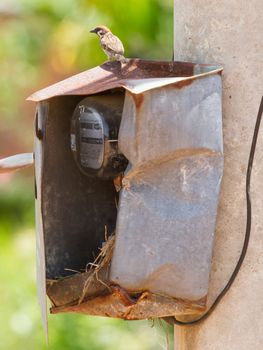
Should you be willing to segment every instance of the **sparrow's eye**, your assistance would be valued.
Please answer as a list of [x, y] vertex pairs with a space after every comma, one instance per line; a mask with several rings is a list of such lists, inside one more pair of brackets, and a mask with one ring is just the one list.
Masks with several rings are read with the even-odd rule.
[[98, 30], [98, 34], [100, 37], [103, 33], [104, 32], [100, 30], [99, 32]]

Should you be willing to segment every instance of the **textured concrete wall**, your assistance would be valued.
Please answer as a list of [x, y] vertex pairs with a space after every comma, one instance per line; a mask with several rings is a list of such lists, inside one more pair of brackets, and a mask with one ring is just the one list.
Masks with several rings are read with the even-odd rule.
[[[245, 184], [245, 175], [251, 140], [257, 112], [263, 91], [263, 0], [223, 0], [219, 1], [211, 0], [175, 0], [175, 23], [174, 38], [175, 60], [187, 60], [205, 63], [221, 63], [224, 67], [223, 119], [224, 134], [225, 167], [218, 219], [209, 297], [210, 304], [224, 286], [235, 266], [243, 243], [246, 221]], [[221, 303], [207, 321], [198, 326], [185, 329], [185, 348], [191, 350], [222, 350], [261, 350], [263, 346], [263, 195], [263, 130], [261, 130], [256, 155], [252, 179], [253, 218], [251, 240], [246, 259], [242, 269], [234, 285]]]

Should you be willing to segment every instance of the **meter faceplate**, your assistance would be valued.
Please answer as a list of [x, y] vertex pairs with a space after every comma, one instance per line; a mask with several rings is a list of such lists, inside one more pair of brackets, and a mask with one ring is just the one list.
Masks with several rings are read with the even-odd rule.
[[125, 170], [128, 162], [124, 156], [118, 152], [118, 135], [123, 106], [123, 95], [117, 94], [104, 95], [92, 96], [83, 99], [76, 107], [71, 120], [71, 148], [76, 162], [81, 171], [86, 175], [91, 176], [98, 176], [106, 179], [113, 178]]

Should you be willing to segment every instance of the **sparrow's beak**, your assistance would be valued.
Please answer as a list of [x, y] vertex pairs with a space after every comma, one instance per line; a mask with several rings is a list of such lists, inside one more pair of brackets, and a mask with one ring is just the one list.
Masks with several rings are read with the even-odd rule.
[[90, 33], [96, 33], [96, 31], [97, 30], [94, 29], [90, 30]]

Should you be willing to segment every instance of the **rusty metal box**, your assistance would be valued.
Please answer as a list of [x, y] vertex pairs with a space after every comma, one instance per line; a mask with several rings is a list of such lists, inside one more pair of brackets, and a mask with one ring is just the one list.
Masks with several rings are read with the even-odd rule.
[[[52, 304], [51, 312], [76, 312], [129, 319], [141, 319], [198, 313], [205, 310], [215, 228], [218, 199], [223, 168], [221, 89], [221, 68], [217, 66], [180, 62], [162, 62], [135, 60], [124, 63], [111, 62], [79, 74], [31, 95], [30, 100], [38, 102], [36, 120], [35, 157], [38, 289], [44, 323], [46, 320], [46, 293]], [[118, 140], [119, 147], [129, 162], [120, 186], [121, 191], [117, 193], [113, 181], [87, 177], [76, 167], [70, 147], [70, 120], [76, 106], [82, 99], [91, 95], [96, 99], [110, 98], [117, 101], [122, 112]], [[99, 268], [88, 269], [107, 242], [110, 250], [110, 259]], [[105, 235], [105, 226], [109, 234], [113, 234], [109, 243]]]

